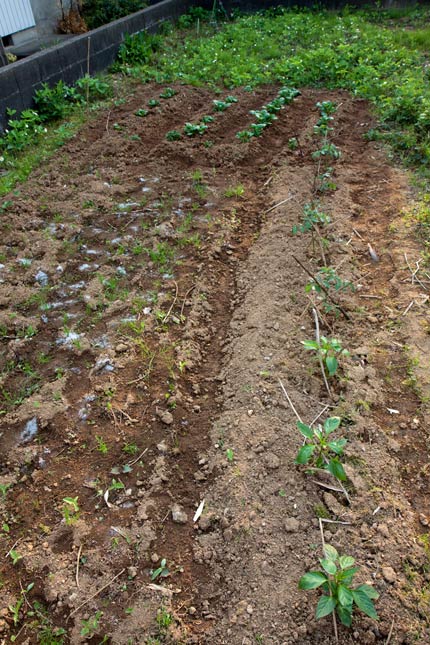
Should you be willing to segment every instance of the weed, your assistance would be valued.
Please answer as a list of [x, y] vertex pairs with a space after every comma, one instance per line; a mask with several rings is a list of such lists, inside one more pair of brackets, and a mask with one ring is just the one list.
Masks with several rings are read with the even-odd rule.
[[227, 448], [229, 449], [226, 449], [226, 456], [227, 460], [231, 463], [234, 461], [234, 452], [231, 448]]
[[91, 638], [94, 636], [99, 628], [100, 620], [103, 614], [101, 611], [97, 611], [95, 615], [86, 620], [82, 620], [82, 627], [80, 631], [81, 636]]
[[234, 197], [242, 197], [244, 194], [245, 190], [243, 185], [241, 184], [236, 185], [238, 186], [232, 186], [227, 188], [224, 193], [224, 196], [229, 198]]
[[348, 439], [343, 438], [339, 439], [330, 439], [330, 435], [340, 426], [341, 419], [338, 417], [330, 417], [324, 422], [323, 426], [319, 425], [314, 429], [299, 421], [297, 422], [297, 426], [300, 432], [305, 438], [305, 443], [300, 449], [294, 463], [303, 465], [309, 464], [313, 467], [326, 470], [331, 473], [334, 477], [342, 481], [346, 481], [346, 475], [343, 467], [338, 458], [343, 455], [343, 451]]
[[70, 498], [72, 497], [64, 497], [63, 500], [63, 504], [61, 509], [66, 525], [70, 525], [74, 523], [79, 517], [79, 511], [80, 511], [78, 503], [78, 497]]
[[355, 605], [368, 616], [377, 621], [378, 617], [372, 602], [380, 596], [372, 586], [365, 584], [355, 587], [351, 586], [353, 579], [359, 568], [354, 566], [355, 562], [354, 558], [346, 555], [340, 556], [335, 548], [325, 543], [324, 548], [324, 558], [319, 560], [323, 571], [311, 571], [302, 576], [299, 582], [299, 589], [306, 590], [321, 589], [323, 593], [320, 598], [316, 610], [316, 619], [322, 618], [335, 611], [343, 625], [350, 627], [352, 623], [352, 618]]
[[106, 443], [101, 436], [97, 435], [95, 437], [97, 445], [97, 451], [98, 451], [102, 454], [107, 454], [108, 452], [108, 447]]
[[122, 451], [127, 454], [131, 455], [135, 455], [138, 451], [138, 446], [134, 443], [127, 443], [122, 447]]
[[22, 555], [18, 553], [15, 549], [11, 549], [8, 553], [9, 556], [12, 560], [12, 564], [15, 565], [22, 559]]

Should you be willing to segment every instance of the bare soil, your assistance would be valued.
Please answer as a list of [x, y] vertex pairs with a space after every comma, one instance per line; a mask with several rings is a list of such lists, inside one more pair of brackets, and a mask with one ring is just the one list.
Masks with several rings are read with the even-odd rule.
[[[297, 582], [307, 570], [318, 567], [322, 538], [358, 560], [360, 582], [371, 582], [379, 592], [377, 623], [357, 613], [351, 631], [339, 626], [340, 643], [429, 643], [429, 541], [430, 503], [428, 429], [428, 278], [421, 258], [421, 244], [410, 216], [413, 199], [406, 174], [389, 163], [385, 152], [363, 137], [373, 123], [366, 103], [339, 92], [305, 90], [260, 137], [243, 144], [234, 135], [252, 122], [250, 114], [276, 95], [278, 87], [234, 93], [239, 101], [215, 116], [205, 136], [168, 142], [164, 134], [212, 113], [213, 95], [207, 90], [176, 86], [177, 93], [141, 118], [134, 113], [160, 94], [160, 86], [135, 87], [128, 101], [96, 117], [11, 197], [14, 205], [1, 215], [0, 321], [2, 534], [0, 630], [3, 643], [56, 643], [42, 638], [43, 630], [64, 629], [63, 643], [91, 643], [312, 644], [335, 643], [331, 618], [315, 621], [316, 592], [299, 592]], [[317, 195], [332, 221], [325, 231], [324, 259], [356, 288], [336, 295], [347, 315], [326, 310], [322, 297], [304, 291], [309, 279], [297, 259], [314, 275], [321, 265], [320, 247], [310, 234], [291, 234], [307, 203], [315, 198], [317, 101], [332, 100], [338, 104], [331, 138], [343, 154], [333, 165], [336, 188]], [[293, 463], [301, 442], [294, 410], [306, 422], [341, 415], [346, 435], [347, 496], [321, 473], [310, 475]], [[300, 342], [315, 336], [313, 308], [319, 309], [322, 335], [340, 338], [348, 351], [328, 397], [317, 362]], [[192, 517], [204, 499], [203, 513], [195, 523]], [[78, 498], [76, 514], [64, 498]], [[164, 576], [154, 574], [165, 558]], [[15, 616], [11, 608], [24, 599]]]

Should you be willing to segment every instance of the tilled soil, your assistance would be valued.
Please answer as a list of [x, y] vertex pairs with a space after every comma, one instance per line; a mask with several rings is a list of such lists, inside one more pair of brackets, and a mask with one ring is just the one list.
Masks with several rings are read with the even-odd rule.
[[[179, 86], [144, 118], [134, 113], [160, 94], [160, 86], [136, 87], [128, 101], [97, 117], [23, 186], [2, 218], [0, 297], [2, 432], [1, 452], [3, 581], [0, 627], [4, 642], [31, 643], [193, 643], [230, 644], [335, 643], [331, 618], [313, 619], [318, 593], [298, 591], [297, 582], [306, 571], [317, 568], [323, 539], [358, 561], [358, 581], [372, 583], [379, 592], [377, 623], [357, 612], [351, 631], [339, 626], [339, 643], [427, 643], [429, 639], [428, 523], [430, 519], [427, 427], [428, 367], [427, 279], [410, 213], [412, 201], [407, 179], [365, 135], [373, 123], [366, 104], [343, 93], [304, 90], [260, 137], [243, 144], [234, 135], [252, 122], [250, 112], [275, 97], [279, 87], [233, 92], [238, 101], [222, 113], [213, 113], [211, 92]], [[345, 492], [324, 473], [310, 473], [293, 463], [302, 439], [296, 427], [297, 416], [310, 425], [336, 414], [343, 418], [342, 434], [347, 437]], [[331, 139], [343, 153], [332, 162], [335, 187], [316, 193], [316, 177], [324, 167], [311, 156], [321, 143], [312, 131], [319, 117], [317, 101], [337, 102]], [[322, 335], [339, 338], [349, 351], [327, 393], [318, 363], [301, 343], [315, 336], [314, 308], [318, 311]], [[334, 294], [344, 313], [306, 287], [323, 262], [355, 287]], [[331, 219], [322, 236], [292, 233], [307, 204], [316, 199]], [[164, 134], [210, 114], [215, 117], [204, 136], [167, 142]], [[204, 500], [203, 514], [194, 522], [194, 513]]]

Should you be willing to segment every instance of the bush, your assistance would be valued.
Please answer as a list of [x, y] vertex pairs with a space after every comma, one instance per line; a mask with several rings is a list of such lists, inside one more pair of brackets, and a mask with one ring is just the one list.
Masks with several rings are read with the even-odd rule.
[[69, 112], [72, 103], [82, 102], [83, 98], [75, 88], [67, 86], [63, 81], [59, 81], [55, 87], [51, 88], [45, 82], [41, 89], [36, 91], [34, 99], [38, 114], [41, 120], [45, 122], [61, 119]]
[[83, 0], [81, 8], [81, 13], [89, 28], [93, 29], [135, 12], [146, 7], [148, 3], [143, 0]]
[[162, 41], [162, 37], [158, 35], [152, 35], [145, 32], [140, 32], [132, 36], [126, 35], [124, 40], [119, 49], [117, 61], [119, 66], [123, 65], [132, 66], [141, 65], [147, 63], [151, 60], [153, 53], [160, 49]]

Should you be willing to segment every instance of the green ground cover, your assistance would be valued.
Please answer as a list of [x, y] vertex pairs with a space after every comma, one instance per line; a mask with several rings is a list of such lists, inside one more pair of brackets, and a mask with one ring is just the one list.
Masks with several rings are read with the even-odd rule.
[[[298, 87], [310, 86], [346, 89], [372, 103], [380, 125], [368, 135], [389, 142], [393, 150], [406, 163], [419, 170], [425, 178], [430, 171], [430, 69], [427, 56], [430, 48], [429, 7], [413, 8], [387, 11], [377, 10], [359, 11], [345, 10], [341, 12], [277, 9], [255, 14], [239, 16], [232, 20], [214, 20], [213, 14], [197, 8], [179, 19], [178, 29], [166, 24], [162, 35], [154, 36], [143, 34], [127, 39], [120, 51], [114, 71], [144, 82], [180, 82], [195, 85], [208, 85], [216, 89], [243, 86], [251, 89], [261, 84], [278, 83]], [[47, 156], [67, 139], [71, 132], [64, 132], [64, 125], [49, 125], [50, 118], [60, 114], [70, 120], [76, 110], [76, 98], [85, 93], [61, 86], [52, 90], [52, 102], [55, 109], [49, 109], [51, 98], [46, 91], [38, 115], [30, 117], [30, 127], [20, 127], [17, 120], [0, 142], [0, 195], [9, 191], [15, 183], [26, 178], [34, 164], [40, 162], [40, 155]], [[37, 155], [30, 148], [35, 142], [39, 145]], [[112, 84], [112, 76], [104, 80]]]

